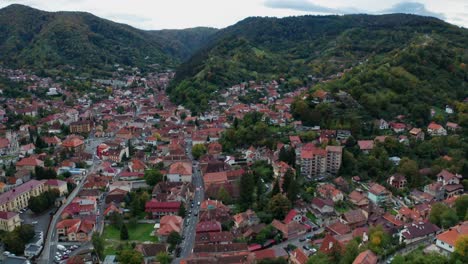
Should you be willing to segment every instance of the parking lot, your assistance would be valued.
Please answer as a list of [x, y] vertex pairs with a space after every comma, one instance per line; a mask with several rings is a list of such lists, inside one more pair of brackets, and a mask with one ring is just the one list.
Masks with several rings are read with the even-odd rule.
[[31, 210], [28, 210], [22, 213], [20, 213], [20, 219], [23, 221], [22, 224], [30, 224], [34, 226], [35, 231], [40, 231], [44, 232], [44, 236], [46, 234], [50, 220], [50, 213], [55, 211], [55, 208], [52, 208], [43, 213], [39, 215], [35, 215]]

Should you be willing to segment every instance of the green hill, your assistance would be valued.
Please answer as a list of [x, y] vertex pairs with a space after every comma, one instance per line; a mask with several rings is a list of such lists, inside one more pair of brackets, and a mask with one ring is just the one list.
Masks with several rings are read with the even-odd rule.
[[[468, 31], [434, 18], [400, 14], [374, 16], [368, 15], [324, 16], [309, 16], [280, 18], [248, 18], [215, 34], [209, 44], [178, 68], [176, 79], [170, 90], [173, 99], [178, 103], [182, 103], [195, 110], [205, 110], [209, 99], [215, 98], [217, 90], [243, 81], [254, 80], [270, 80], [282, 77], [295, 82], [290, 84], [297, 86], [307, 84], [310, 77], [327, 77], [359, 64], [366, 64], [374, 58], [390, 57], [408, 48], [419, 39], [424, 36], [446, 43], [442, 49], [454, 57], [445, 58], [453, 62], [462, 61], [466, 62], [466, 43], [468, 43]], [[429, 82], [436, 77], [440, 69], [431, 64], [427, 67], [434, 71], [432, 75], [426, 73], [423, 77]], [[457, 81], [449, 83], [441, 80], [445, 88]], [[415, 61], [408, 64], [419, 63]]]
[[174, 67], [189, 56], [201, 45], [204, 40], [217, 30], [200, 28], [184, 30], [146, 31], [140, 30], [127, 25], [117, 23], [97, 17], [89, 13], [75, 12], [46, 12], [16, 4], [0, 9], [0, 63], [13, 67], [25, 67], [39, 69], [52, 69], [65, 65], [73, 66], [84, 71], [102, 70], [110, 67], [115, 63], [123, 65], [143, 67], [153, 64], [158, 64], [164, 67]]

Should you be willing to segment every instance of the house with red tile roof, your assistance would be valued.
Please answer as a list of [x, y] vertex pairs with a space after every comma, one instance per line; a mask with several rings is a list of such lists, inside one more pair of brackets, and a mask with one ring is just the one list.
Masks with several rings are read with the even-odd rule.
[[275, 219], [274, 219], [271, 225], [280, 232], [282, 233], [284, 239], [292, 239], [304, 234], [311, 228], [300, 223], [293, 221], [287, 224], [284, 223]]
[[256, 225], [260, 223], [260, 220], [254, 211], [250, 209], [247, 210], [247, 211], [237, 214], [233, 216], [235, 228], [244, 228], [250, 226]]
[[175, 182], [191, 182], [192, 180], [192, 164], [189, 162], [174, 162], [176, 163], [172, 163], [169, 167], [169, 170], [167, 174], [167, 177], [168, 181]]
[[221, 232], [222, 230], [221, 223], [217, 221], [213, 220], [209, 220], [211, 221], [201, 221], [197, 224], [196, 229], [196, 233], [204, 233], [217, 232]]
[[181, 202], [176, 201], [170, 202], [161, 202], [154, 199], [151, 200], [146, 202], [145, 206], [145, 210], [151, 218], [160, 218], [166, 215], [176, 215], [178, 212], [181, 205]]
[[290, 263], [295, 264], [306, 264], [309, 258], [304, 252], [301, 248], [297, 248], [291, 253], [290, 258]]
[[179, 216], [175, 215], [164, 215], [160, 220], [160, 226], [156, 233], [158, 237], [160, 242], [165, 242], [170, 233], [174, 232], [181, 233], [183, 223], [183, 219]]
[[359, 140], [358, 143], [358, 145], [361, 151], [363, 151], [365, 153], [369, 153], [374, 147], [374, 140]]
[[377, 264], [378, 262], [378, 258], [371, 250], [367, 250], [360, 253], [353, 262], [353, 264]]
[[71, 151], [79, 151], [84, 150], [85, 146], [84, 142], [83, 137], [75, 135], [70, 135], [62, 142], [62, 146], [67, 149]]
[[458, 239], [463, 236], [468, 236], [468, 221], [465, 221], [455, 226], [450, 228], [444, 232], [441, 233], [437, 235], [436, 240], [436, 245], [440, 250], [440, 252], [446, 255], [453, 253], [455, 250], [455, 246]]
[[333, 236], [329, 234], [327, 234], [324, 238], [321, 245], [319, 249], [319, 251], [326, 254], [330, 254], [334, 252], [335, 251], [341, 252], [345, 249], [344, 245]]
[[222, 231], [224, 232], [218, 232], [198, 233], [196, 234], [195, 243], [198, 244], [229, 244], [233, 242], [234, 238], [233, 234], [231, 232], [227, 231]]
[[446, 129], [442, 127], [442, 126], [434, 122], [432, 122], [428, 125], [427, 130], [428, 134], [432, 136], [446, 136], [447, 134], [447, 133]]
[[341, 201], [345, 198], [344, 197], [343, 193], [339, 190], [332, 184], [328, 183], [325, 183], [318, 186], [317, 191], [318, 195], [322, 197], [327, 199], [331, 199], [334, 202]]
[[361, 208], [366, 207], [369, 203], [369, 201], [365, 194], [361, 191], [353, 190], [348, 196], [349, 201], [355, 205]]
[[16, 166], [16, 170], [23, 170], [34, 171], [36, 166], [40, 167], [44, 167], [44, 162], [41, 160], [40, 160], [35, 157], [26, 157], [17, 162], [15, 166]]
[[288, 224], [293, 221], [300, 223], [302, 222], [303, 216], [296, 211], [295, 209], [291, 209], [285, 217], [286, 218], [282, 221], [286, 224]]
[[56, 227], [58, 236], [59, 236], [59, 241], [79, 242], [83, 242], [90, 241], [93, 230], [94, 230], [95, 222], [89, 220], [73, 219], [66, 219], [57, 223]]
[[144, 173], [145, 169], [147, 168], [146, 164], [142, 161], [138, 159], [132, 159], [129, 163], [128, 167], [129, 167], [130, 172], [135, 172]]

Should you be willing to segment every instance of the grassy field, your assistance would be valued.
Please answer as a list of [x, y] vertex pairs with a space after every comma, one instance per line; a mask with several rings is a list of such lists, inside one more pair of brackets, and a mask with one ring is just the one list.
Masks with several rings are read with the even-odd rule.
[[154, 229], [152, 224], [137, 224], [134, 226], [128, 226], [129, 240], [123, 241], [125, 240], [120, 240], [120, 229], [115, 228], [115, 227], [110, 225], [106, 225], [103, 232], [103, 237], [106, 243], [105, 250], [105, 255], [113, 255], [116, 251], [119, 246], [126, 248], [129, 244], [133, 242], [139, 243], [140, 242], [148, 242], [146, 241], [155, 242], [159, 241], [157, 237], [151, 235]]

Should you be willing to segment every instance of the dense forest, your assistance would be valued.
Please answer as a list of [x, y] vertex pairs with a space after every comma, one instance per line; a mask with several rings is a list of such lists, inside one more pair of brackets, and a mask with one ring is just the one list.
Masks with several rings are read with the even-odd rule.
[[0, 9], [0, 63], [13, 68], [24, 67], [38, 69], [51, 69], [66, 66], [68, 70], [76, 68], [80, 70], [95, 73], [109, 68], [116, 64], [131, 66], [144, 67], [155, 64], [164, 67], [174, 67], [194, 53], [216, 29], [200, 28], [183, 30], [145, 31], [97, 17], [89, 13], [77, 12], [47, 12], [16, 4]]
[[[384, 65], [394, 60], [392, 85], [399, 85], [404, 89], [411, 88], [404, 82], [409, 78], [413, 80], [412, 87], [419, 85], [418, 81], [432, 84], [423, 90], [433, 92], [453, 86], [459, 91], [464, 90], [460, 86], [462, 81], [466, 82], [466, 70], [465, 66], [467, 51], [468, 31], [446, 23], [437, 19], [412, 15], [394, 14], [377, 16], [364, 15], [328, 16], [311, 16], [280, 18], [248, 18], [232, 26], [217, 32], [208, 44], [178, 68], [176, 79], [170, 90], [173, 99], [178, 103], [183, 103], [193, 110], [205, 110], [208, 101], [216, 97], [216, 91], [231, 85], [250, 80], [265, 81], [281, 78], [294, 81], [297, 86], [308, 85], [312, 79], [328, 79], [354, 67], [358, 69], [345, 76], [350, 79], [361, 70], [372, 68], [378, 62]], [[375, 89], [380, 89], [379, 83], [369, 83]], [[433, 81], [441, 72], [444, 77]], [[452, 96], [462, 96], [459, 92]], [[371, 76], [378, 73], [367, 73]], [[379, 71], [387, 71], [384, 67]], [[438, 90], [430, 90], [437, 86]], [[453, 81], [451, 74], [455, 75]]]

